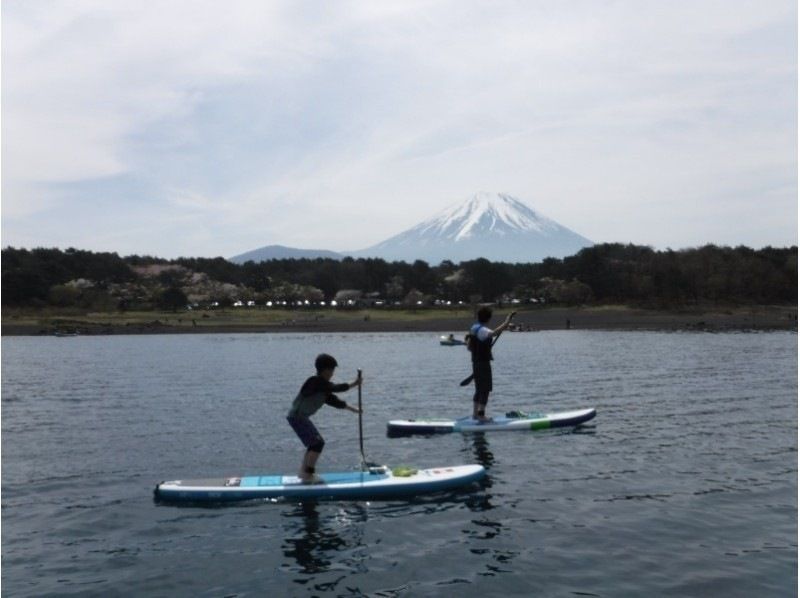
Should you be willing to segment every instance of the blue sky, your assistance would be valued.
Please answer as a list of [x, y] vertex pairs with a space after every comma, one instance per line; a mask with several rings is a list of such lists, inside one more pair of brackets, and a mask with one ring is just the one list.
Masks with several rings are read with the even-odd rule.
[[797, 8], [793, 1], [738, 1], [417, 2], [91, 1], [3, 0], [2, 11], [2, 246], [55, 246], [164, 256], [230, 256], [267, 244], [345, 250], [370, 246], [481, 190], [507, 192], [589, 239], [681, 248], [709, 243], [783, 246], [797, 243]]

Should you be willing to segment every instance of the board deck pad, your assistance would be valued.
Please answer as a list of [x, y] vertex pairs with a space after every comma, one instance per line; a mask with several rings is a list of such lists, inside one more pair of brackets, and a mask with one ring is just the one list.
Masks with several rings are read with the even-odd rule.
[[489, 422], [481, 422], [470, 417], [465, 417], [458, 419], [424, 419], [393, 420], [387, 423], [387, 434], [392, 437], [420, 434], [432, 434], [460, 432], [464, 433], [498, 431], [529, 431], [563, 427], [576, 426], [594, 418], [597, 412], [594, 408], [554, 413], [536, 413], [515, 411], [501, 416], [493, 417]]
[[[239, 487], [270, 487], [290, 485], [303, 484], [302, 480], [297, 476], [287, 476], [270, 475], [266, 476], [246, 476], [242, 478]], [[324, 473], [319, 475], [323, 483], [328, 484], [357, 483], [375, 481], [381, 479], [387, 479], [389, 475], [373, 474], [365, 474], [361, 472], [345, 472], [343, 473]]]
[[169, 502], [220, 502], [272, 498], [333, 499], [372, 499], [411, 496], [448, 490], [480, 480], [485, 476], [485, 469], [480, 465], [460, 465], [417, 470], [406, 468], [396, 474], [386, 467], [371, 468], [367, 471], [320, 473], [321, 483], [313, 484], [304, 483], [295, 475], [248, 475], [219, 478], [169, 481], [158, 484], [154, 492], [156, 499]]

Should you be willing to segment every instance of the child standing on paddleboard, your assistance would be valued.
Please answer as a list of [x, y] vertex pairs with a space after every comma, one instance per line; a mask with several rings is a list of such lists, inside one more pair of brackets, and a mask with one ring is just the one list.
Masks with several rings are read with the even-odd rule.
[[473, 419], [484, 422], [490, 421], [485, 412], [492, 386], [492, 374], [491, 361], [493, 360], [492, 351], [493, 342], [510, 324], [515, 312], [510, 313], [501, 325], [493, 330], [487, 327], [492, 315], [491, 307], [483, 306], [477, 312], [477, 322], [471, 327], [467, 338], [468, 342], [467, 346], [472, 355], [472, 362], [475, 391], [473, 399]]
[[331, 355], [321, 354], [316, 358], [315, 365], [317, 374], [307, 379], [294, 400], [287, 416], [287, 420], [306, 448], [298, 477], [305, 483], [320, 483], [321, 479], [315, 474], [315, 466], [325, 444], [324, 440], [309, 418], [325, 404], [340, 409], [346, 409], [354, 413], [359, 413], [359, 409], [349, 405], [332, 393], [346, 391], [361, 384], [363, 379], [359, 376], [353, 383], [332, 384], [331, 380], [338, 363]]

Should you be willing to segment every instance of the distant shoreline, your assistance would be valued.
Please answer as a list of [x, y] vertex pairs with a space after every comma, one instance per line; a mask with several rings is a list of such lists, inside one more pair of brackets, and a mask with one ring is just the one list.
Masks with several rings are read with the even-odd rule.
[[[399, 311], [375, 310], [312, 312], [301, 311], [237, 310], [229, 309], [224, 311], [171, 313], [167, 312], [60, 313], [50, 309], [43, 312], [3, 310], [1, 336], [96, 335], [143, 334], [252, 333], [424, 332], [451, 333], [459, 335], [467, 329], [472, 320], [471, 311], [447, 312], [436, 310]], [[676, 331], [797, 330], [797, 306], [769, 306], [684, 310], [680, 311], [648, 310], [614, 306], [615, 307], [549, 308], [520, 311], [515, 321], [524, 331], [557, 330], [650, 330]], [[497, 325], [508, 309], [498, 309], [493, 321]]]

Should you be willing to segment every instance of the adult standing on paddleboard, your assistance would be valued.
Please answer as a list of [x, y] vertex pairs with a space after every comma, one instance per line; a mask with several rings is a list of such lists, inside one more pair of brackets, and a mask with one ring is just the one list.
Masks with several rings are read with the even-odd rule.
[[472, 357], [473, 376], [475, 387], [475, 391], [473, 399], [473, 419], [484, 422], [491, 420], [486, 415], [486, 407], [492, 387], [492, 374], [491, 361], [493, 360], [492, 349], [493, 342], [502, 332], [508, 328], [516, 312], [511, 312], [506, 318], [502, 324], [493, 330], [487, 326], [492, 316], [492, 308], [483, 305], [477, 312], [477, 322], [473, 324], [467, 337], [467, 345]]
[[322, 482], [315, 472], [315, 465], [326, 443], [309, 418], [326, 404], [338, 409], [346, 409], [354, 413], [361, 413], [358, 408], [350, 406], [333, 393], [346, 391], [362, 384], [361, 372], [353, 383], [332, 384], [331, 380], [338, 363], [330, 354], [320, 354], [315, 361], [316, 375], [308, 378], [304, 383], [295, 399], [287, 416], [287, 420], [306, 448], [298, 477], [305, 483], [317, 483]]

